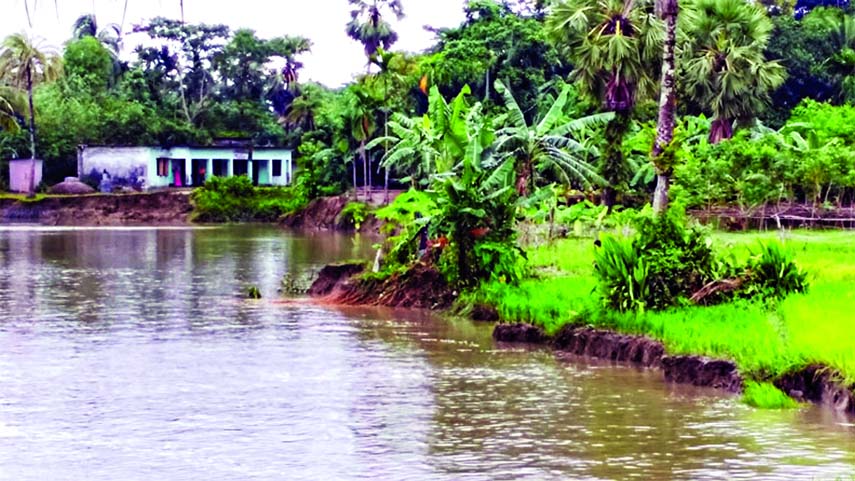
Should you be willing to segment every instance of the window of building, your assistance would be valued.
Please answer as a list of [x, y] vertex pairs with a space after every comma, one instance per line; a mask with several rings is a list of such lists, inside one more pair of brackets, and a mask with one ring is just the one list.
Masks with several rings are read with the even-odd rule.
[[280, 159], [276, 159], [272, 160], [272, 176], [275, 177], [280, 177], [282, 174], [282, 160]]
[[228, 176], [228, 160], [224, 159], [213, 159], [213, 170], [212, 175], [219, 177], [224, 177]]
[[157, 158], [157, 176], [162, 177], [168, 177], [169, 173], [169, 159], [165, 158]]
[[235, 159], [233, 162], [233, 175], [235, 176], [248, 175], [248, 161], [244, 159]]

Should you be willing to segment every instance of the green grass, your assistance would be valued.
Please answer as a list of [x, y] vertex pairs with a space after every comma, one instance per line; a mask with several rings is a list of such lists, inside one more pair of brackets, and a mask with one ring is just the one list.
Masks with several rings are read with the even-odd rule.
[[766, 409], [790, 409], [799, 407], [799, 403], [788, 396], [770, 383], [747, 382], [741, 400], [750, 406]]
[[594, 290], [596, 283], [592, 270], [593, 248], [591, 239], [567, 239], [530, 251], [529, 258], [536, 275], [515, 287], [491, 282], [465, 298], [495, 305], [504, 320], [530, 322], [544, 327], [547, 332], [554, 333], [566, 324], [586, 324], [632, 334], [646, 335], [661, 341], [669, 352], [675, 354], [698, 354], [734, 360], [747, 378], [762, 381], [811, 363], [820, 363], [837, 369], [849, 383], [855, 381], [855, 331], [855, 232], [826, 232], [794, 231], [782, 236], [776, 233], [713, 234], [713, 243], [718, 253], [744, 259], [763, 241], [778, 240], [795, 253], [796, 263], [810, 274], [810, 288], [806, 294], [793, 295], [774, 305], [745, 301], [708, 307], [684, 307], [661, 312], [621, 313], [604, 309]]

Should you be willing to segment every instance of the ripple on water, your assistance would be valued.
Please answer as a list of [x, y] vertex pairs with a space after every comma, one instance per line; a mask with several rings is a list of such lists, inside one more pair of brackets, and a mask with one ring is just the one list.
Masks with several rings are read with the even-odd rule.
[[[372, 246], [336, 236], [300, 237], [270, 229], [236, 228], [232, 229], [108, 230], [0, 229], [0, 453], [0, 479], [28, 480], [201, 479], [382, 479], [386, 480], [607, 479], [830, 479], [851, 473], [855, 463], [851, 424], [815, 409], [785, 412], [755, 411], [720, 393], [661, 383], [661, 374], [534, 350], [496, 350], [488, 327], [457, 320], [437, 320], [422, 313], [369, 309], [331, 309], [300, 302], [274, 302], [282, 275], [313, 271], [329, 260], [357, 257]], [[248, 283], [259, 286], [265, 299], [249, 302], [239, 297]]]

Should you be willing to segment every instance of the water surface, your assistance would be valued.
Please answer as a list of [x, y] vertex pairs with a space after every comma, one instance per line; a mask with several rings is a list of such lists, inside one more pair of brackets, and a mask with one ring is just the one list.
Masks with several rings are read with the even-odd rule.
[[[658, 372], [555, 356], [552, 352], [497, 348], [490, 338], [490, 327], [461, 320], [442, 320], [419, 312], [324, 307], [301, 301], [281, 301], [277, 290], [284, 275], [302, 285], [326, 262], [371, 255], [371, 241], [331, 235], [295, 236], [272, 229], [242, 227], [205, 229], [0, 229], [0, 480], [171, 480], [374, 479], [391, 480], [598, 479], [690, 480], [699, 479], [847, 479], [855, 473], [855, 437], [849, 421], [817, 408], [781, 412], [754, 410], [719, 392], [664, 384]], [[247, 285], [258, 285], [265, 299], [247, 302], [239, 297]]]

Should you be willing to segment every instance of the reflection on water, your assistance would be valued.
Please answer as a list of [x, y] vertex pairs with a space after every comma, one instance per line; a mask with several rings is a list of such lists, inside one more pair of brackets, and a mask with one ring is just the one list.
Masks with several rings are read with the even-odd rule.
[[[485, 479], [832, 479], [855, 474], [855, 438], [847, 421], [821, 409], [781, 412], [753, 410], [720, 393], [664, 384], [657, 373], [556, 356], [546, 351], [499, 350], [491, 342], [489, 327], [458, 320], [438, 320], [421, 312], [324, 308], [300, 301], [274, 302], [282, 275], [309, 275], [326, 262], [370, 255], [371, 241], [324, 235], [303, 238], [260, 227], [196, 230], [0, 230], [0, 479], [20, 480], [213, 479]], [[258, 285], [266, 299], [246, 302], [238, 297], [246, 284]]]

